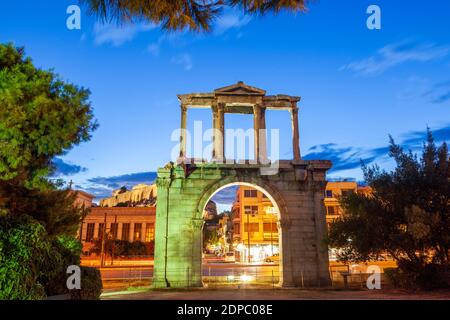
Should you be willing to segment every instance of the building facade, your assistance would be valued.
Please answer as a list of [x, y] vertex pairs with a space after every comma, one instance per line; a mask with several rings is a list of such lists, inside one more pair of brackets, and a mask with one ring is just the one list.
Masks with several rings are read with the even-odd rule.
[[90, 212], [84, 220], [80, 229], [81, 239], [83, 246], [83, 251], [88, 252], [96, 240], [101, 239], [105, 233], [109, 239], [121, 240], [131, 242], [138, 241], [146, 243], [154, 241], [155, 219], [156, 207], [92, 207]]
[[278, 222], [278, 214], [270, 199], [262, 192], [256, 189], [246, 186], [239, 186], [236, 192], [236, 197], [232, 207], [232, 215], [233, 245], [236, 256], [236, 260], [243, 262], [256, 262], [263, 261], [268, 257], [279, 253], [279, 242], [277, 220]]

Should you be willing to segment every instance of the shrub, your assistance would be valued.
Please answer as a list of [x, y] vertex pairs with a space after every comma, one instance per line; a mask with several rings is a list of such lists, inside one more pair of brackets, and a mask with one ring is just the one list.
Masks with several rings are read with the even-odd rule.
[[23, 216], [16, 218], [9, 216], [2, 216], [0, 222], [0, 300], [19, 300], [42, 299], [46, 297], [44, 288], [38, 279], [44, 272], [44, 266], [46, 259], [50, 254], [50, 243], [47, 239], [44, 227], [29, 217]]
[[[122, 257], [137, 256], [148, 255], [152, 255], [154, 251], [154, 245], [152, 242], [146, 243], [139, 241], [130, 242], [123, 240], [116, 240], [108, 239], [105, 241], [105, 245], [104, 249], [106, 254], [110, 256], [114, 253], [114, 257], [124, 256]], [[101, 238], [94, 241], [94, 245], [89, 252], [99, 255], [101, 253], [101, 249], [102, 243]]]
[[409, 289], [418, 289], [429, 290], [441, 288], [446, 288], [450, 287], [450, 270], [449, 266], [445, 266], [433, 264], [429, 264], [418, 270], [412, 270], [405, 266], [397, 268], [387, 268], [383, 270], [389, 282], [395, 287]]
[[70, 294], [72, 299], [79, 300], [98, 300], [102, 292], [102, 283], [100, 271], [98, 269], [90, 267], [81, 267], [81, 290], [71, 290]]
[[68, 294], [69, 292], [66, 285], [68, 275], [66, 272], [69, 265], [80, 265], [80, 257], [82, 246], [80, 242], [76, 238], [68, 236], [59, 236], [52, 242], [51, 255], [46, 261], [44, 268], [45, 271], [39, 279], [40, 283], [44, 285], [47, 296], [55, 295]]

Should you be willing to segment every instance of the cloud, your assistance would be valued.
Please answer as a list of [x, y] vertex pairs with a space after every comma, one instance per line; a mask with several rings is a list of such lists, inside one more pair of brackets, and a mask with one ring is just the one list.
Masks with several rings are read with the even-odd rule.
[[184, 70], [189, 71], [191, 70], [193, 66], [192, 59], [190, 55], [186, 53], [182, 54], [181, 54], [173, 58], [172, 58], [171, 62], [175, 64], [183, 66]]
[[148, 31], [158, 27], [153, 24], [147, 24], [143, 23], [137, 24], [129, 24], [119, 25], [111, 23], [102, 24], [97, 22], [94, 26], [94, 41], [96, 45], [101, 45], [109, 43], [117, 47], [122, 45], [125, 43], [134, 39], [138, 33]]
[[63, 160], [59, 158], [55, 158], [51, 161], [55, 169], [51, 176], [54, 177], [69, 176], [77, 174], [83, 172], [85, 172], [89, 169], [77, 165], [66, 162]]
[[238, 29], [248, 24], [251, 20], [251, 18], [236, 11], [231, 11], [223, 15], [217, 20], [215, 25], [214, 28], [214, 34], [219, 35], [220, 35], [231, 29]]
[[[423, 131], [412, 131], [403, 135], [402, 136], [402, 144], [405, 148], [409, 148], [413, 150], [422, 148], [423, 144], [427, 138], [427, 134], [425, 130]], [[450, 125], [437, 129], [432, 129], [433, 137], [436, 143], [450, 142]]]
[[231, 186], [221, 190], [212, 197], [211, 200], [215, 202], [216, 204], [229, 205], [233, 203], [235, 199], [236, 195], [236, 192], [239, 186]]
[[[365, 148], [347, 147], [339, 146], [333, 143], [329, 143], [327, 144], [317, 145], [308, 149], [308, 153], [303, 158], [306, 160], [320, 159], [331, 160], [333, 165], [329, 172], [334, 173], [345, 170], [355, 169], [361, 167], [361, 160], [367, 165], [387, 157], [389, 152], [389, 146], [382, 147], [363, 149]], [[413, 131], [403, 134], [396, 143], [400, 144], [405, 150], [420, 151], [427, 137], [426, 129], [422, 131]], [[450, 140], [450, 124], [447, 126], [432, 130], [433, 136], [436, 143], [449, 142]]]
[[122, 175], [107, 177], [99, 177], [91, 178], [87, 180], [89, 183], [106, 187], [110, 189], [117, 189], [123, 186], [130, 188], [135, 185], [141, 183], [150, 184], [154, 182], [156, 178], [156, 172], [140, 172], [138, 173], [126, 174]]
[[437, 104], [441, 104], [450, 101], [450, 81], [444, 81], [446, 82], [442, 82], [436, 83], [427, 91], [423, 94], [424, 97], [430, 100], [430, 102]]
[[86, 182], [76, 185], [75, 188], [78, 189], [83, 190], [94, 195], [95, 195], [96, 199], [106, 198], [111, 196], [113, 190], [118, 189], [124, 186], [130, 189], [134, 186], [141, 183], [146, 184], [151, 184], [155, 182], [157, 176], [157, 172], [139, 172], [137, 173], [127, 174], [115, 176], [107, 177], [96, 177], [88, 179]]
[[334, 172], [358, 168], [361, 166], [361, 160], [368, 164], [374, 161], [378, 157], [383, 154], [383, 151], [388, 151], [381, 148], [378, 150], [365, 150], [360, 148], [348, 147], [341, 147], [332, 143], [324, 144], [311, 147], [303, 158], [306, 160], [321, 159], [332, 160], [333, 166], [329, 172]]
[[147, 46], [147, 51], [153, 55], [156, 56], [158, 56], [160, 52], [160, 49], [161, 41], [157, 40], [159, 41], [152, 43]]
[[403, 41], [398, 43], [388, 45], [380, 49], [373, 55], [368, 58], [350, 63], [341, 67], [340, 70], [349, 70], [359, 74], [370, 76], [378, 75], [396, 66], [409, 62], [426, 62], [445, 57], [450, 53], [450, 46], [438, 46], [434, 44], [416, 44], [410, 41]]

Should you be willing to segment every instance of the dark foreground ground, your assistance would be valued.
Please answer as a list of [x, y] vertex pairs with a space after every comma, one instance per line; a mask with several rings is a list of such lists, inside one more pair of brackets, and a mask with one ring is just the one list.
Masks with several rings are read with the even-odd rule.
[[180, 290], [161, 290], [141, 289], [122, 291], [114, 291], [106, 292], [102, 295], [102, 299], [107, 300], [318, 300], [405, 300], [428, 300], [432, 299], [445, 300], [450, 300], [450, 290], [443, 290], [428, 292], [411, 292], [400, 290], [391, 289], [379, 290], [344, 290], [310, 289], [306, 290], [296, 289], [226, 289], [202, 289]]

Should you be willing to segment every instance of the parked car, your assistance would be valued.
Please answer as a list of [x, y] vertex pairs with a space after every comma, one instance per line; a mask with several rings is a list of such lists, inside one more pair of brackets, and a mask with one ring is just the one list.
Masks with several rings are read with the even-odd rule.
[[270, 256], [265, 259], [265, 262], [273, 263], [274, 262], [278, 262], [280, 261], [280, 257], [279, 254], [275, 254], [271, 256]]
[[236, 261], [235, 256], [233, 252], [229, 252], [225, 254], [225, 256], [224, 261], [227, 262], [234, 262]]

